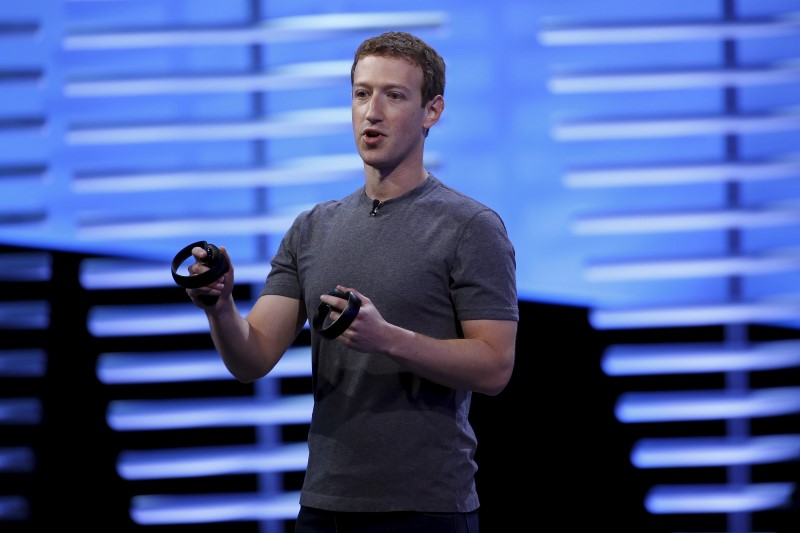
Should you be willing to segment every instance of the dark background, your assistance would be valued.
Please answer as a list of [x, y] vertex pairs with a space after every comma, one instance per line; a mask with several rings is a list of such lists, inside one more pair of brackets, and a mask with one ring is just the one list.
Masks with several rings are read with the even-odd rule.
[[[633, 468], [628, 455], [633, 442], [645, 436], [710, 435], [725, 432], [721, 421], [690, 424], [624, 425], [614, 418], [615, 399], [624, 391], [714, 387], [723, 384], [720, 375], [643, 378], [608, 377], [602, 372], [600, 364], [604, 348], [616, 342], [640, 342], [718, 340], [723, 332], [716, 328], [626, 332], [599, 332], [589, 326], [586, 309], [535, 302], [522, 302], [515, 371], [507, 388], [497, 396], [474, 395], [472, 418], [478, 437], [478, 488], [481, 502], [482, 533], [528, 530], [586, 531], [605, 528], [618, 532], [723, 531], [726, 526], [721, 516], [664, 517], [648, 514], [643, 503], [647, 489], [655, 483], [723, 482], [723, 469], [648, 471]], [[165, 338], [97, 339], [86, 333], [86, 313], [95, 304], [172, 301], [186, 296], [173, 288], [130, 291], [84, 291], [78, 282], [79, 255], [54, 251], [54, 275], [51, 281], [8, 284], [2, 298], [9, 301], [44, 298], [51, 302], [52, 322], [48, 331], [3, 331], [6, 348], [41, 346], [48, 351], [47, 375], [39, 378], [0, 378], [2, 397], [41, 397], [43, 409], [41, 424], [2, 426], [0, 446], [33, 446], [36, 458], [33, 472], [0, 473], [0, 495], [24, 494], [30, 503], [29, 519], [0, 524], [1, 531], [52, 531], [75, 527], [105, 531], [200, 532], [256, 532], [257, 524], [247, 522], [178, 526], [135, 526], [128, 514], [130, 498], [138, 494], [255, 491], [256, 476], [227, 476], [186, 480], [126, 481], [116, 474], [115, 460], [120, 450], [158, 446], [204, 446], [241, 442], [256, 438], [250, 428], [228, 428], [166, 432], [114, 433], [104, 421], [108, 401], [119, 398], [160, 398], [247, 394], [247, 386], [233, 381], [108, 387], [97, 380], [95, 366], [98, 354], [109, 351], [208, 347], [211, 339], [205, 334]], [[798, 531], [798, 506], [788, 509], [753, 515], [754, 529], [790, 533]], [[754, 468], [754, 481], [800, 479], [797, 463]], [[800, 427], [796, 416], [754, 422], [754, 432], [790, 433]], [[759, 374], [754, 385], [779, 385], [799, 382], [797, 371]], [[753, 338], [789, 338], [793, 332], [766, 328], [751, 331]], [[302, 474], [286, 474], [286, 487], [299, 487]], [[286, 439], [303, 438], [304, 427], [287, 428]], [[286, 386], [300, 388], [308, 385], [301, 380]]]

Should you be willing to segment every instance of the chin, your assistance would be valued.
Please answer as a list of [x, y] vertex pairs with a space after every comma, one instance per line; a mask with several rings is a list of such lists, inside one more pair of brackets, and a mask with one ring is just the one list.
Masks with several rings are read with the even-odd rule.
[[365, 165], [375, 168], [382, 168], [386, 167], [386, 163], [382, 160], [374, 157], [370, 157], [369, 152], [360, 152], [361, 158]]

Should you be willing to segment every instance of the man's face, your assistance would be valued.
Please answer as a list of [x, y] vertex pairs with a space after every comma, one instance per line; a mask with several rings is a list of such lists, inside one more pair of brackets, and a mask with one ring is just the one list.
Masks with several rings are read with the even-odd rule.
[[383, 171], [390, 172], [411, 158], [415, 163], [421, 160], [424, 142], [424, 132], [427, 109], [422, 107], [421, 94], [423, 75], [419, 67], [401, 59], [378, 56], [368, 56], [359, 60], [354, 71], [352, 95], [352, 120], [356, 144], [359, 154], [366, 164]]

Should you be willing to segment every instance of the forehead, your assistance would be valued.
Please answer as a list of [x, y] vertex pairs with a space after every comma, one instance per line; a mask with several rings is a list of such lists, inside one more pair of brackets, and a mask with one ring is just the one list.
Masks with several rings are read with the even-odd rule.
[[353, 80], [353, 85], [382, 86], [395, 86], [416, 89], [421, 87], [423, 78], [422, 69], [407, 59], [384, 56], [371, 55], [362, 58], [356, 63]]

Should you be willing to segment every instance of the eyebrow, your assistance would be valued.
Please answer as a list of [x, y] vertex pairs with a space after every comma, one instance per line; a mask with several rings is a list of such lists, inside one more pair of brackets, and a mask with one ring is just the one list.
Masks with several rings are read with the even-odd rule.
[[[378, 90], [386, 91], [389, 90], [396, 90], [408, 92], [414, 91], [411, 88], [401, 84], [391, 84], [383, 86], [377, 87]], [[353, 84], [353, 88], [377, 88], [370, 84], [361, 82], [361, 83], [356, 82]]]

